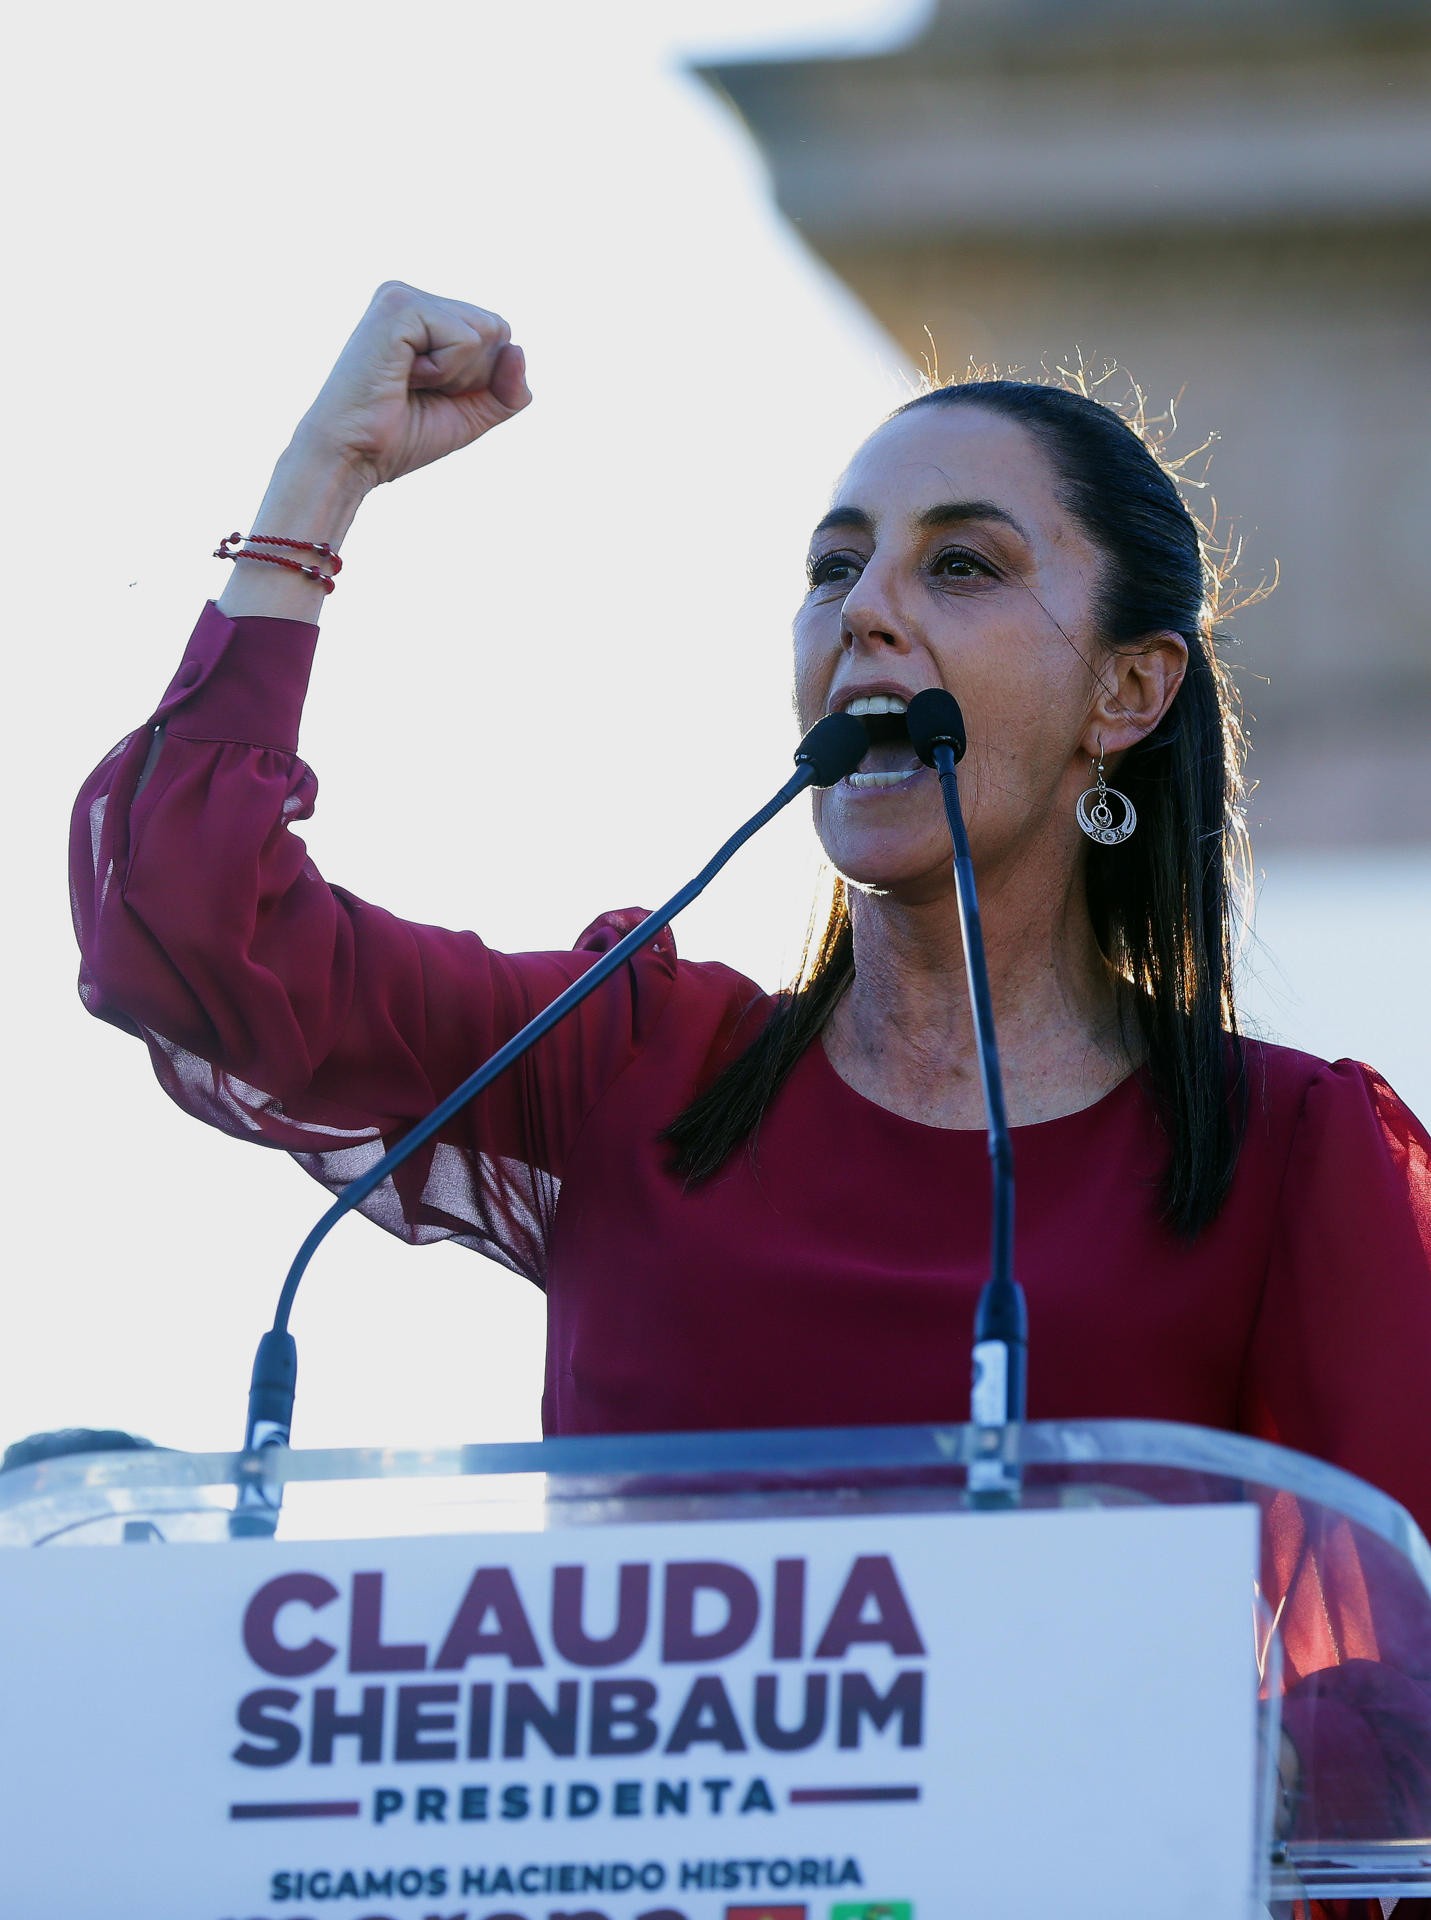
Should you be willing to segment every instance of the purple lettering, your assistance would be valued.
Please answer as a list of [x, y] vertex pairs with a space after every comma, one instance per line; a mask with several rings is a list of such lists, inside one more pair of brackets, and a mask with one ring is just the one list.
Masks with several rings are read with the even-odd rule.
[[[537, 1667], [544, 1663], [510, 1571], [500, 1567], [479, 1569], [474, 1575], [433, 1665], [436, 1670], [461, 1669], [472, 1657], [503, 1655], [514, 1668]], [[489, 1629], [485, 1622], [491, 1613], [495, 1624]]]
[[729, 1752], [745, 1751], [746, 1744], [722, 1682], [718, 1676], [703, 1676], [694, 1681], [664, 1750], [668, 1753], [683, 1753], [696, 1744], [714, 1744]]
[[[703, 1662], [725, 1658], [745, 1645], [754, 1632], [759, 1612], [759, 1597], [754, 1581], [743, 1570], [723, 1562], [670, 1563], [666, 1568], [662, 1660], [668, 1663]], [[696, 1595], [704, 1590], [719, 1594], [726, 1602], [727, 1616], [722, 1625], [708, 1632], [698, 1633], [695, 1627]]]
[[548, 1706], [527, 1682], [510, 1682], [506, 1689], [502, 1755], [506, 1758], [523, 1758], [528, 1727], [543, 1740], [553, 1754], [572, 1758], [576, 1753], [579, 1682], [572, 1680], [558, 1682], [556, 1706]]
[[780, 1559], [775, 1562], [772, 1639], [772, 1657], [776, 1660], [798, 1660], [803, 1656], [806, 1573], [806, 1562], [802, 1559]]
[[311, 1762], [316, 1765], [332, 1765], [335, 1740], [353, 1736], [359, 1741], [359, 1763], [373, 1763], [381, 1759], [385, 1701], [384, 1688], [377, 1686], [362, 1689], [362, 1706], [357, 1713], [344, 1714], [337, 1711], [337, 1689], [329, 1687], [314, 1689], [312, 1704]]
[[899, 1718], [898, 1744], [905, 1748], [922, 1745], [924, 1690], [924, 1673], [918, 1670], [908, 1670], [897, 1675], [885, 1695], [880, 1695], [867, 1675], [857, 1672], [845, 1672], [840, 1675], [839, 1725], [838, 1742], [842, 1750], [860, 1746], [860, 1722], [867, 1717], [876, 1732], [882, 1731], [892, 1718]]
[[472, 1685], [469, 1695], [467, 1759], [486, 1759], [490, 1757], [492, 1719], [493, 1685], [484, 1682]]
[[258, 1747], [247, 1741], [241, 1742], [233, 1751], [232, 1757], [241, 1764], [256, 1767], [272, 1767], [284, 1764], [293, 1758], [302, 1745], [299, 1727], [279, 1715], [291, 1712], [299, 1703], [300, 1695], [287, 1689], [262, 1689], [246, 1695], [237, 1708], [237, 1722], [242, 1731], [268, 1743]]
[[645, 1637], [649, 1617], [650, 1567], [643, 1564], [623, 1564], [619, 1569], [616, 1625], [610, 1635], [600, 1638], [589, 1637], [583, 1624], [584, 1566], [556, 1566], [553, 1577], [552, 1636], [554, 1646], [564, 1659], [578, 1666], [603, 1667], [618, 1664], [634, 1655]]
[[276, 1616], [289, 1603], [302, 1603], [317, 1611], [338, 1597], [338, 1589], [321, 1575], [296, 1571], [270, 1580], [254, 1594], [244, 1614], [242, 1640], [251, 1660], [267, 1673], [286, 1678], [305, 1676], [321, 1669], [338, 1651], [332, 1644], [315, 1637], [299, 1648], [285, 1646], [276, 1638]]
[[[886, 1644], [894, 1654], [905, 1657], [925, 1655], [925, 1650], [891, 1560], [883, 1554], [857, 1557], [814, 1652], [817, 1659], [839, 1659], [856, 1643]], [[871, 1619], [864, 1618], [871, 1603], [875, 1611]]]
[[654, 1684], [642, 1679], [627, 1680], [597, 1680], [592, 1683], [592, 1697], [589, 1751], [594, 1757], [647, 1752], [656, 1744], [659, 1733], [651, 1712], [656, 1703], [657, 1690]]
[[816, 1743], [824, 1732], [828, 1702], [828, 1676], [816, 1672], [805, 1676], [803, 1717], [797, 1726], [787, 1729], [780, 1726], [777, 1713], [779, 1676], [772, 1674], [758, 1675], [755, 1690], [754, 1729], [760, 1744], [773, 1751], [788, 1752], [803, 1751]]
[[368, 1673], [423, 1670], [427, 1661], [427, 1647], [421, 1643], [383, 1644], [382, 1637], [383, 1574], [379, 1572], [358, 1572], [353, 1577], [350, 1624], [348, 1670], [353, 1673]]
[[393, 1756], [394, 1762], [452, 1760], [459, 1756], [456, 1738], [439, 1738], [435, 1736], [454, 1733], [456, 1723], [456, 1704], [459, 1698], [459, 1687], [453, 1683], [406, 1685], [398, 1687]]

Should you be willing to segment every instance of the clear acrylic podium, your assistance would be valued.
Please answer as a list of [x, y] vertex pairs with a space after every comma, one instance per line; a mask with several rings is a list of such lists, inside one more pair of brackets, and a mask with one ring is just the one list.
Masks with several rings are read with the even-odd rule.
[[[1431, 1896], [1431, 1550], [1403, 1508], [1362, 1481], [1307, 1457], [1235, 1435], [1164, 1423], [1034, 1423], [1005, 1435], [1006, 1452], [1022, 1464], [1025, 1510], [1250, 1505], [1260, 1512], [1260, 1582], [1247, 1614], [1260, 1682], [1261, 1800], [1256, 1841], [1266, 1874], [1256, 1896], [1272, 1904], [1310, 1898]], [[958, 1426], [588, 1438], [422, 1452], [268, 1450], [255, 1456], [136, 1452], [65, 1457], [0, 1476], [0, 1546], [126, 1548], [226, 1541], [238, 1488], [258, 1481], [281, 1495], [280, 1542], [531, 1532], [622, 1523], [693, 1522], [775, 1516], [956, 1514], [968, 1511], [966, 1483], [975, 1430]], [[245, 1544], [259, 1562], [267, 1543]], [[1297, 1757], [1289, 1772], [1283, 1733]]]

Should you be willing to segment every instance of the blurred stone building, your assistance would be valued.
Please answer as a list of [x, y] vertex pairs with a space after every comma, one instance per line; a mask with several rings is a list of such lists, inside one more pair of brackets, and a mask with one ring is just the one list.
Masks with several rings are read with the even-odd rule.
[[1254, 822], [1264, 846], [1431, 845], [1431, 5], [1425, 0], [944, 0], [917, 41], [887, 55], [719, 65], [703, 71], [733, 102], [764, 152], [781, 209], [918, 365], [936, 348], [941, 373], [963, 373], [969, 360], [1005, 369], [1114, 361], [1142, 384], [1154, 414], [1181, 393], [1174, 452], [1220, 436], [1197, 508], [1243, 536], [1243, 588], [1280, 567], [1277, 593], [1237, 618], [1239, 681], [1253, 724]]

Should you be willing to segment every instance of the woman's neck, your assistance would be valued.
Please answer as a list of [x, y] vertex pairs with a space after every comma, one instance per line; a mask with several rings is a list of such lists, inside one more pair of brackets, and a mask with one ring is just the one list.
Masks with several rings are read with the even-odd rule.
[[[913, 904], [890, 895], [851, 895], [856, 975], [825, 1028], [825, 1049], [840, 1076], [867, 1098], [906, 1117], [946, 1128], [980, 1128], [984, 1114], [953, 881], [948, 892]], [[996, 1027], [1011, 1125], [1031, 1124], [1083, 1109], [1106, 1094], [1134, 1065], [1120, 1022], [1117, 989], [1094, 938], [1079, 869], [1061, 891], [1030, 885], [1027, 875], [981, 882], [980, 902]]]

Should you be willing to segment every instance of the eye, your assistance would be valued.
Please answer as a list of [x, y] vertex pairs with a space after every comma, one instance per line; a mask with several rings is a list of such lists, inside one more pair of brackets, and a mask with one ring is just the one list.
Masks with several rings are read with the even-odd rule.
[[862, 564], [859, 556], [847, 551], [837, 551], [811, 558], [807, 566], [807, 577], [811, 591], [823, 586], [847, 584], [857, 576]]
[[997, 577], [994, 568], [974, 552], [962, 547], [951, 547], [940, 550], [928, 563], [929, 571], [939, 577], [957, 581]]

